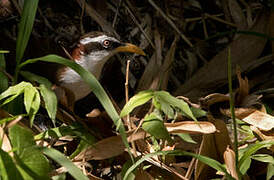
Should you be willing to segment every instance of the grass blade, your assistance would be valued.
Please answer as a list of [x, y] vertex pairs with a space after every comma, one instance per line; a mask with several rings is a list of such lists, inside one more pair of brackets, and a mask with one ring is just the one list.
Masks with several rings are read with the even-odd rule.
[[66, 168], [71, 175], [77, 180], [88, 180], [88, 178], [82, 173], [80, 169], [76, 166], [67, 158], [60, 152], [52, 148], [43, 148], [43, 153], [55, 161], [62, 166]]

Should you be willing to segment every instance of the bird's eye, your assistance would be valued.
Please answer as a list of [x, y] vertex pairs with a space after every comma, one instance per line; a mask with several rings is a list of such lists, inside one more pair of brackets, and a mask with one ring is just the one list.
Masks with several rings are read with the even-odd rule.
[[108, 46], [110, 45], [110, 41], [108, 40], [104, 40], [103, 43], [103, 45], [107, 47]]

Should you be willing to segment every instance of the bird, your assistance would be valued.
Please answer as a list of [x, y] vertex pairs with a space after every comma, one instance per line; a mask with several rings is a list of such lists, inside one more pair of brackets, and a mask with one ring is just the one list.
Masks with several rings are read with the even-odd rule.
[[[71, 54], [71, 59], [82, 67], [90, 72], [98, 79], [100, 78], [103, 68], [105, 64], [109, 58], [117, 53], [121, 52], [125, 52], [134, 53], [145, 56], [145, 54], [143, 50], [135, 45], [130, 43], [126, 43], [122, 42], [110, 34], [105, 32], [93, 31], [82, 36], [79, 40], [76, 47]], [[75, 72], [75, 71], [68, 67], [62, 67], [56, 72], [57, 86], [53, 88], [56, 94], [59, 101], [61, 101], [61, 104], [68, 106], [72, 105], [74, 102], [79, 100], [87, 96], [91, 91], [90, 86], [81, 79], [80, 75]], [[68, 93], [74, 97], [69, 99], [71, 100], [64, 99], [64, 90], [66, 94]], [[60, 88], [55, 88], [60, 86], [62, 90], [60, 92]], [[71, 101], [73, 102], [66, 102]]]

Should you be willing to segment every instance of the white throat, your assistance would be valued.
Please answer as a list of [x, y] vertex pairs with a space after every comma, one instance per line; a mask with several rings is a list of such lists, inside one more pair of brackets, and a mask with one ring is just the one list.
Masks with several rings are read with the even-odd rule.
[[[84, 82], [80, 76], [73, 70], [69, 68], [68, 67], [64, 73], [63, 72], [59, 80], [61, 84], [61, 86], [68, 88], [70, 91], [74, 92], [75, 98], [75, 100], [78, 100], [88, 95], [91, 91], [90, 86]], [[98, 79], [99, 79], [104, 65], [109, 58], [112, 54], [105, 50], [101, 50], [103, 51], [94, 52], [89, 55], [80, 55], [80, 57], [78, 60], [74, 61], [90, 72]]]

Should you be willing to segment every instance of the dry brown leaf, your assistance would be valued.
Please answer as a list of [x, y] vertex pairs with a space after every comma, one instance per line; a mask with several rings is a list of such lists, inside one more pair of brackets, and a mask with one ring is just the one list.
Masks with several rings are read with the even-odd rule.
[[[255, 111], [257, 110], [253, 108], [235, 108], [235, 114], [236, 118], [241, 119], [245, 118], [246, 117]], [[220, 107], [220, 112], [225, 115], [229, 117], [231, 117], [231, 113], [230, 109], [221, 109]]]
[[238, 29], [242, 30], [247, 28], [247, 21], [242, 9], [236, 0], [228, 0], [228, 5], [230, 12], [231, 15], [233, 20], [234, 21], [238, 28]]
[[[201, 97], [213, 92], [216, 89], [222, 86], [227, 83], [227, 57], [228, 47], [218, 54], [208, 63], [197, 71], [192, 78], [178, 88], [175, 93], [176, 96], [183, 95], [188, 97], [193, 100], [197, 100], [198, 97]], [[232, 67], [235, 67], [235, 64], [238, 64], [242, 69], [244, 71], [248, 69], [255, 63], [258, 64], [256, 59], [261, 53], [265, 46], [267, 39], [255, 36], [245, 35], [239, 35], [237, 39], [232, 42], [229, 46], [231, 50], [231, 55]], [[267, 34], [268, 30], [268, 18], [269, 16], [265, 13], [258, 17], [254, 25], [249, 31], [257, 32]], [[233, 76], [235, 73], [235, 69], [233, 69]]]
[[[227, 146], [231, 146], [231, 140], [230, 140], [228, 131], [226, 125], [223, 121], [223, 120], [213, 118], [212, 115], [208, 114], [208, 120], [214, 124], [217, 130], [218, 131], [213, 134], [209, 134], [203, 135], [203, 139], [200, 147], [199, 154], [209, 157], [210, 157], [222, 163], [224, 162], [223, 157], [224, 156], [222, 156], [225, 151]], [[216, 171], [208, 166], [204, 164], [199, 161], [198, 160], [196, 165], [195, 172], [195, 180], [206, 180], [215, 177], [215, 175]]]
[[[81, 8], [82, 6], [85, 7], [85, 10], [88, 15], [96, 22], [99, 24], [103, 31], [111, 33], [115, 35], [115, 36], [119, 38], [119, 35], [117, 33], [113, 28], [99, 13], [90, 5], [84, 1], [80, 0], [77, 0], [77, 1]], [[85, 3], [83, 6], [82, 3]]]
[[[259, 130], [257, 127], [251, 125], [250, 128], [250, 129], [254, 132], [263, 140], [269, 140], [274, 141], [274, 130], [269, 131], [267, 132]], [[270, 148], [273, 153], [274, 151], [274, 146], [273, 144]]]
[[166, 90], [167, 88], [169, 77], [169, 76], [171, 69], [171, 65], [174, 59], [175, 52], [178, 39], [178, 35], [177, 37], [176, 35], [172, 43], [170, 48], [166, 54], [163, 65], [161, 66], [160, 70], [161, 81], [161, 85], [160, 89], [162, 90]]
[[0, 127], [0, 135], [2, 143], [2, 147], [0, 147], [1, 149], [7, 152], [11, 152], [9, 153], [12, 157], [13, 155], [11, 144], [9, 139], [5, 133], [2, 127]]
[[[82, 152], [73, 159], [77, 161], [84, 159], [87, 161], [90, 160], [101, 160], [110, 158], [121, 154], [125, 151], [125, 147], [121, 137], [119, 134], [118, 136], [114, 136], [106, 138], [96, 143]], [[140, 129], [136, 132], [134, 131], [136, 130], [131, 130], [128, 134], [128, 141], [131, 142], [141, 139], [143, 139], [148, 135], [144, 130]]]
[[228, 147], [227, 148], [223, 155], [224, 156], [224, 160], [226, 165], [226, 168], [231, 176], [237, 180], [239, 179], [237, 173], [236, 167], [235, 156], [235, 152], [233, 150]]
[[237, 91], [235, 103], [236, 105], [240, 105], [247, 96], [248, 96], [249, 92], [249, 87], [248, 80], [245, 76], [244, 80], [241, 76], [241, 73], [240, 68], [238, 65], [236, 69], [236, 73], [239, 83], [239, 87]]
[[158, 84], [160, 80], [159, 75], [160, 68], [162, 64], [162, 42], [161, 37], [158, 31], [154, 31], [154, 37], [155, 41], [156, 51], [152, 56], [149, 61], [141, 78], [139, 81], [138, 88], [137, 86], [137, 91], [139, 91], [147, 89], [151, 89], [155, 90], [158, 88]]
[[207, 97], [201, 98], [199, 99], [201, 106], [206, 109], [209, 109], [211, 105], [222, 102], [229, 102], [230, 99], [228, 95], [226, 95], [218, 93], [214, 93], [212, 94], [205, 96]]
[[247, 123], [252, 125], [260, 129], [261, 130], [266, 131], [270, 131], [273, 127], [274, 129], [274, 117], [268, 114], [261, 112], [257, 110], [242, 120]]
[[90, 112], [87, 114], [86, 113], [86, 117], [93, 117], [91, 118], [98, 117], [101, 113], [101, 111], [100, 110], [96, 108], [97, 109], [94, 109]]
[[78, 155], [76, 156], [74, 160], [77, 161], [84, 159], [87, 161], [90, 160], [101, 160], [106, 159], [119, 155], [124, 152], [125, 147], [122, 140], [121, 136], [111, 136], [113, 137], [106, 138], [96, 143], [91, 147], [82, 152]]
[[165, 123], [165, 125], [169, 133], [181, 133], [198, 134], [210, 134], [216, 132], [216, 128], [213, 123], [207, 122], [199, 122], [189, 121], [185, 121], [183, 122], [169, 123]]

